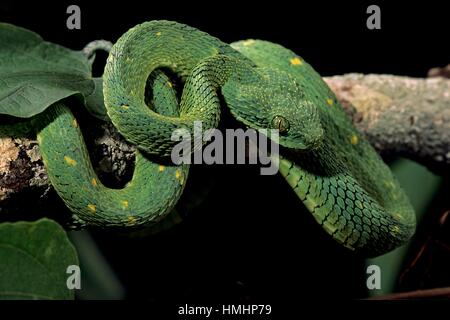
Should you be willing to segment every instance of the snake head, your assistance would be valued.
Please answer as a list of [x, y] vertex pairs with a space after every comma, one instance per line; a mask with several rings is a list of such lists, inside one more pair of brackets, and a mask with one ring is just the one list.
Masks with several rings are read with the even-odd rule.
[[314, 103], [308, 100], [304, 99], [300, 93], [285, 92], [284, 94], [272, 94], [271, 101], [267, 113], [267, 119], [269, 123], [268, 129], [277, 129], [279, 134], [279, 144], [285, 147], [290, 148], [304, 150], [311, 150], [317, 148], [322, 143], [324, 132], [320, 119], [320, 114]]
[[311, 150], [320, 146], [324, 135], [324, 130], [321, 122], [320, 111], [316, 105], [308, 96], [293, 77], [282, 71], [263, 68], [259, 68], [258, 72], [261, 76], [258, 81], [252, 81], [244, 83], [237, 81], [231, 81], [224, 86], [222, 90], [224, 98], [232, 113], [237, 119], [250, 127], [257, 129], [276, 129], [279, 133], [279, 144], [288, 148], [303, 150]]

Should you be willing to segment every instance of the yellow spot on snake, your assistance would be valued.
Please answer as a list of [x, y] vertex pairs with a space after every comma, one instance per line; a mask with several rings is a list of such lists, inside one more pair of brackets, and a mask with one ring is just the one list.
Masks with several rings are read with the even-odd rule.
[[73, 127], [76, 128], [78, 127], [78, 124], [76, 119], [73, 119], [72, 124]]
[[164, 165], [160, 165], [159, 168], [159, 172], [163, 172], [165, 170], [165, 166]]
[[66, 163], [70, 166], [75, 166], [77, 164], [76, 160], [73, 159], [68, 156], [64, 156], [64, 159]]
[[329, 106], [333, 106], [333, 99], [327, 99], [326, 101]]
[[162, 33], [161, 32], [157, 32], [156, 35], [156, 36], [160, 37], [158, 36], [161, 36]]
[[356, 135], [352, 135], [351, 139], [350, 140], [350, 141], [352, 145], [356, 145], [357, 144], [359, 139], [358, 138]]
[[396, 187], [393, 181], [391, 180], [385, 180], [384, 183], [385, 187], [392, 189], [396, 189], [394, 188]]
[[91, 182], [92, 186], [96, 187], [98, 184], [97, 185], [97, 180], [94, 178], [92, 178]]
[[96, 211], [96, 205], [92, 204], [88, 204], [88, 206], [87, 206], [89, 210], [93, 213], [97, 212]]
[[183, 174], [181, 170], [177, 169], [175, 173], [176, 180], [177, 178], [182, 186], [183, 182], [184, 184], [184, 178]]
[[302, 61], [299, 59], [301, 58], [295, 57], [290, 59], [290, 63], [293, 65], [302, 65]]
[[128, 219], [127, 217], [129, 225], [135, 225], [137, 220], [136, 218], [132, 216], [128, 216]]
[[171, 88], [173, 87], [172, 83], [169, 81], [167, 81], [167, 85]]
[[127, 105], [122, 105], [122, 108], [125, 109], [129, 109], [129, 106]]
[[250, 40], [246, 40], [241, 43], [245, 46], [249, 46], [253, 45], [256, 41], [252, 39], [248, 39]]
[[400, 221], [404, 219], [402, 215], [398, 213], [394, 213], [394, 217], [395, 219]]
[[392, 226], [390, 232], [391, 230], [391, 234], [395, 236], [395, 234], [400, 232], [400, 230], [399, 226], [395, 225], [396, 226]]
[[126, 200], [122, 201], [121, 202], [124, 209], [127, 208], [128, 208], [129, 202]]

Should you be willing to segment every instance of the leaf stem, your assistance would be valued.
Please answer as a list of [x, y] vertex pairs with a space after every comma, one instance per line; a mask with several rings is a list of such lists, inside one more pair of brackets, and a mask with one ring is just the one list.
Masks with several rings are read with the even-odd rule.
[[105, 40], [95, 40], [93, 41], [88, 43], [82, 50], [83, 53], [89, 58], [98, 50], [102, 50], [107, 52], [109, 53], [113, 45], [112, 42]]

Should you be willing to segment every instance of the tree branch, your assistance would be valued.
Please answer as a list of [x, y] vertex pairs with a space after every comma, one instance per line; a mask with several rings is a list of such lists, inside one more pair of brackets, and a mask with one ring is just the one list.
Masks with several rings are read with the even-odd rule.
[[[30, 137], [0, 137], [0, 214], [8, 214], [9, 210], [16, 211], [27, 205], [23, 200], [23, 194], [34, 199], [39, 199], [45, 202], [48, 192], [51, 188], [39, 151], [39, 146], [36, 140]], [[128, 180], [131, 176], [134, 168], [134, 154], [135, 148], [124, 140], [111, 123], [104, 122], [100, 125], [92, 119], [84, 122], [89, 129], [83, 132], [96, 171], [102, 181], [107, 185], [116, 185]]]
[[425, 165], [432, 170], [438, 173], [448, 173], [450, 165], [450, 80], [441, 77], [437, 78], [422, 79], [387, 75], [376, 75], [346, 74], [348, 75], [325, 78], [325, 80], [337, 95], [356, 127], [365, 134], [373, 146], [383, 155], [397, 155], [409, 158]]
[[[433, 170], [442, 173], [448, 173], [450, 165], [450, 80], [442, 78], [419, 79], [387, 75], [372, 75], [349, 74], [325, 78], [343, 104], [346, 112], [360, 131], [364, 133], [379, 152], [386, 155], [401, 155], [423, 163]], [[29, 196], [44, 199], [50, 189], [45, 169], [39, 154], [38, 142], [30, 138], [13, 138], [5, 137], [0, 139], [0, 214], [7, 212], [9, 207], [20, 208], [23, 203], [22, 193], [26, 192]], [[134, 147], [126, 143], [111, 124], [104, 123], [100, 126], [94, 124], [87, 134], [86, 140], [91, 142], [91, 152], [101, 178], [112, 181], [124, 181], [130, 176], [133, 169]]]

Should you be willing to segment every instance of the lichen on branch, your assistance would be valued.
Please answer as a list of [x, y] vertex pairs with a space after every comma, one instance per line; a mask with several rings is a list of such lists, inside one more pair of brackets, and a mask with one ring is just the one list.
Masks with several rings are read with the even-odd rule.
[[424, 79], [387, 75], [374, 75], [349, 74], [325, 78], [328, 84], [337, 95], [356, 127], [365, 134], [373, 146], [383, 155], [396, 155], [406, 157], [421, 163], [437, 173], [448, 173], [450, 165], [450, 80], [442, 77]]

